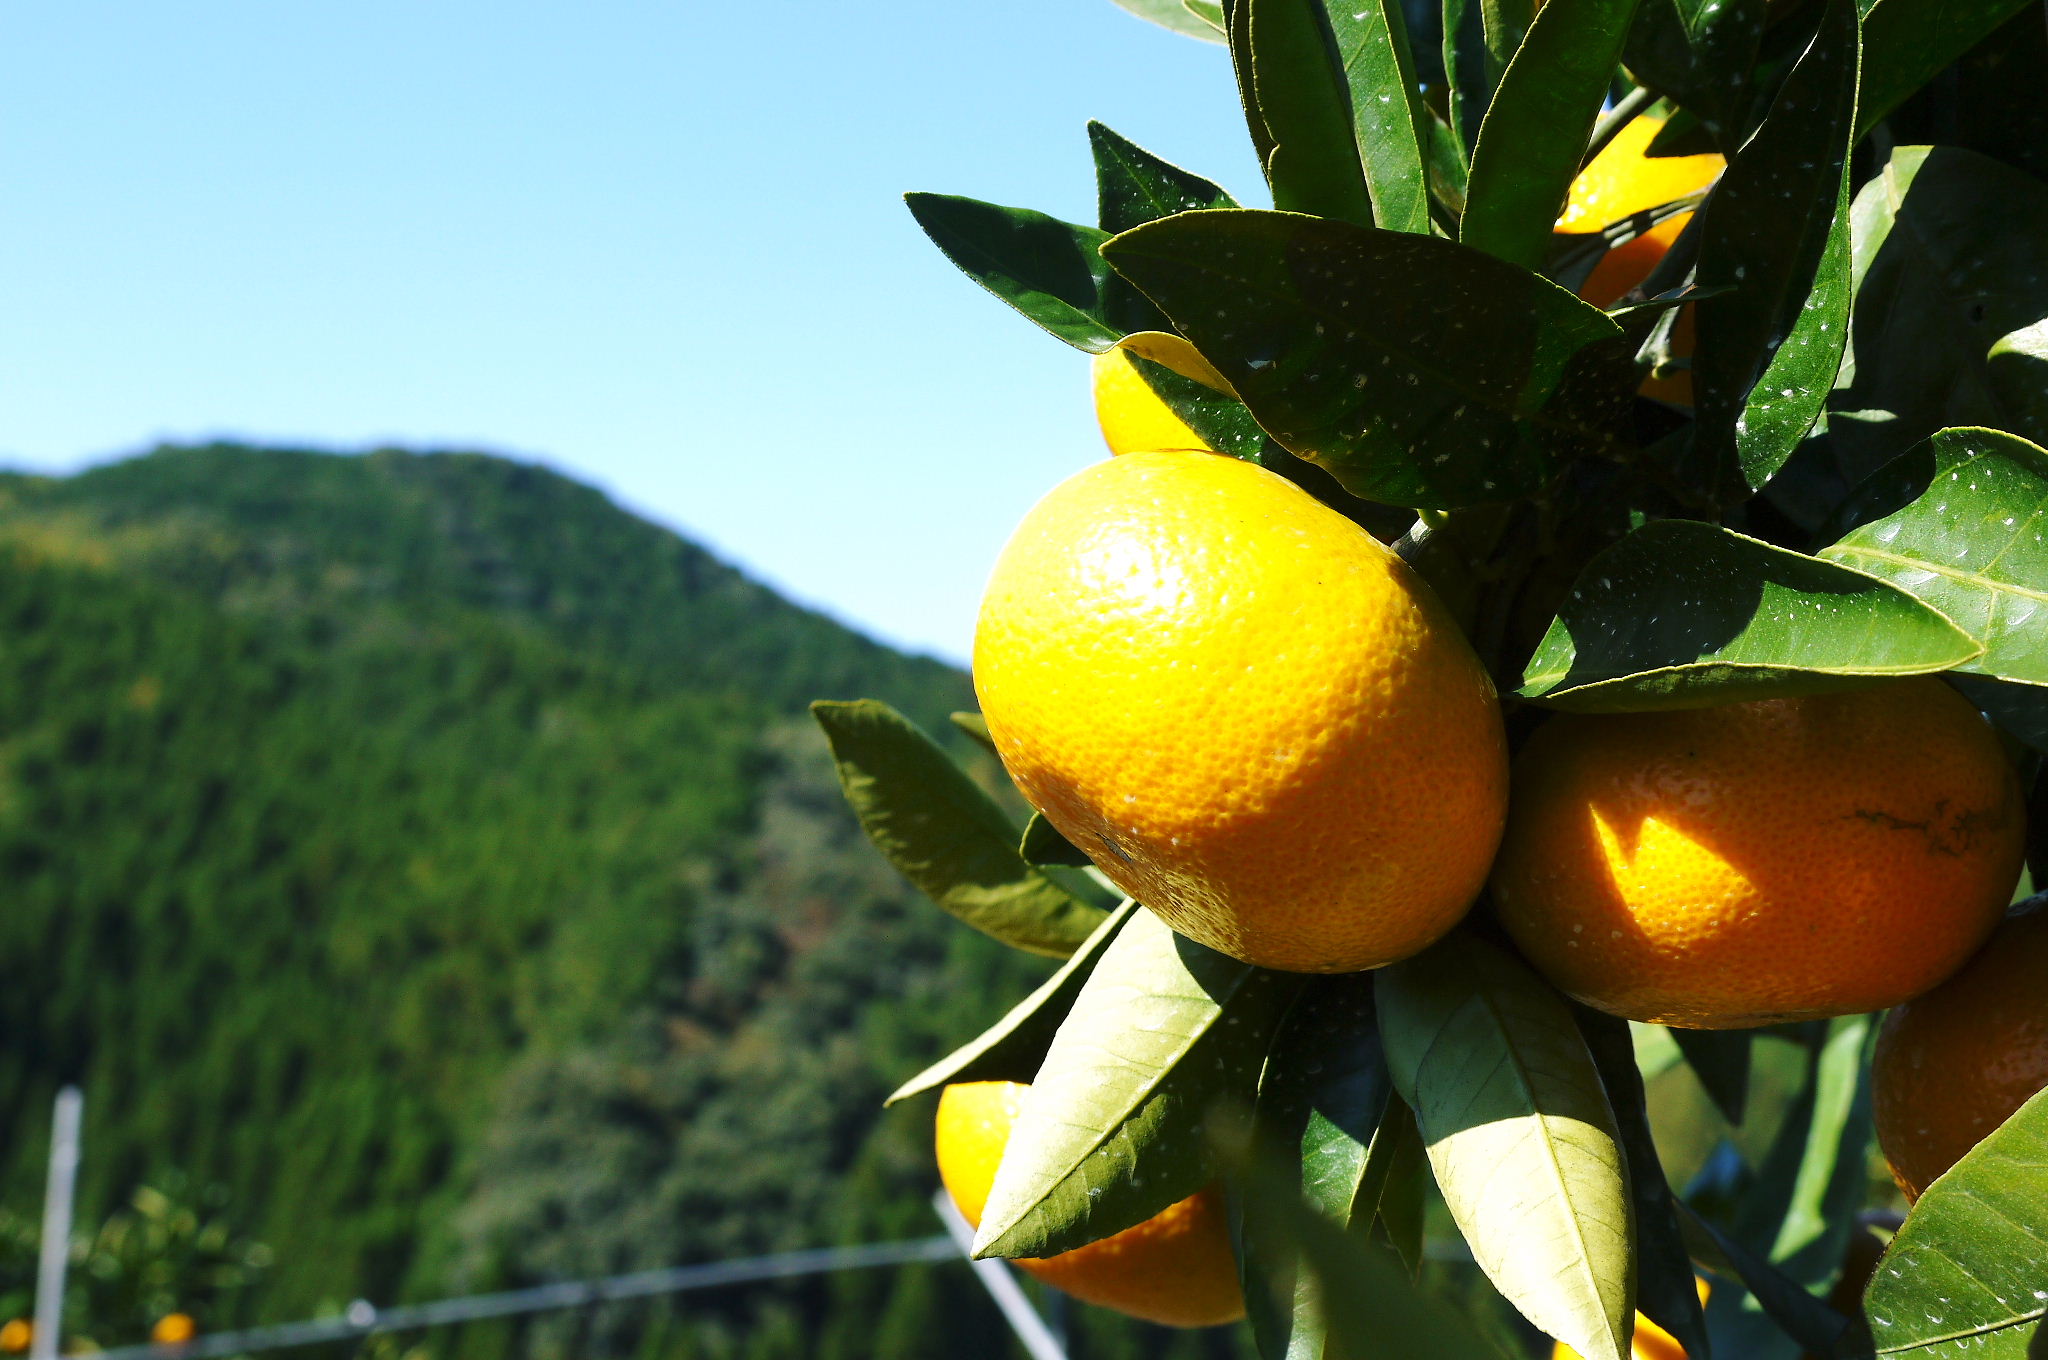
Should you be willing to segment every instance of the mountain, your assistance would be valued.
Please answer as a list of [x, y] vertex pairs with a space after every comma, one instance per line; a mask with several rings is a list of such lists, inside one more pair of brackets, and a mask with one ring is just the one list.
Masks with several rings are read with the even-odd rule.
[[[201, 1303], [205, 1326], [301, 1318], [359, 1296], [385, 1302], [803, 1246], [930, 1233], [929, 1108], [878, 1110], [885, 1091], [996, 1016], [1048, 969], [957, 926], [911, 891], [860, 841], [802, 705], [813, 697], [883, 696], [947, 740], [991, 788], [1001, 775], [943, 719], [973, 701], [964, 675], [936, 661], [900, 655], [779, 597], [697, 547], [552, 471], [480, 454], [381, 452], [357, 456], [219, 444], [170, 448], [66, 478], [0, 475], [0, 940], [10, 983], [0, 990], [0, 1205], [20, 1219], [39, 1207], [50, 1095], [71, 1079], [88, 1095], [80, 1218], [94, 1222], [145, 1184], [186, 1184], [272, 1258], [251, 1287]], [[939, 1264], [437, 1333], [429, 1354], [844, 1356], [1002, 1354], [1002, 1325], [963, 1267]], [[1091, 1316], [1079, 1325], [1089, 1355], [1225, 1353]], [[144, 1318], [85, 1318], [103, 1344], [133, 1339]]]

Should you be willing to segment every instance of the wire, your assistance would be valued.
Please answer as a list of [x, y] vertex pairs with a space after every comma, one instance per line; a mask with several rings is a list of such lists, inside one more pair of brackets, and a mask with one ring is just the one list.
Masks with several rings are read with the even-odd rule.
[[960, 1259], [959, 1249], [948, 1235], [904, 1241], [806, 1250], [706, 1264], [658, 1269], [590, 1280], [563, 1282], [510, 1291], [379, 1309], [362, 1300], [351, 1304], [343, 1316], [218, 1333], [175, 1345], [142, 1344], [99, 1351], [97, 1360], [196, 1360], [305, 1346], [345, 1339], [522, 1314], [578, 1307], [602, 1302], [684, 1292], [825, 1272]]

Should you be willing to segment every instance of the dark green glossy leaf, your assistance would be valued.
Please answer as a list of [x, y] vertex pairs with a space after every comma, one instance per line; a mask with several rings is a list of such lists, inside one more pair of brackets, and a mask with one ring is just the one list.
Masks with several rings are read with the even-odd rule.
[[1208, 180], [1165, 161], [1124, 138], [1101, 123], [1092, 121], [1087, 124], [1096, 169], [1099, 225], [1110, 234], [1183, 211], [1238, 206], [1225, 190]]
[[[1754, 66], [1770, 0], [1640, 0], [1623, 57], [1632, 73], [1652, 88], [1680, 102], [1718, 140], [1736, 132], [1754, 91]], [[1674, 118], [1664, 131], [1679, 134], [1679, 119]], [[1674, 154], [1653, 142], [1651, 154]]]
[[1930, 1359], [1965, 1354], [1994, 1360], [2034, 1360], [2048, 1350], [2048, 1216], [2041, 1211], [2048, 1202], [2048, 1092], [2043, 1090], [1927, 1189], [1915, 1206], [1878, 1269], [1866, 1295], [1865, 1310], [1879, 1355]]
[[1043, 983], [980, 1036], [904, 1083], [883, 1102], [887, 1106], [953, 1082], [1002, 1080], [1029, 1083], [1036, 1074], [1057, 1028], [1067, 1015], [1098, 958], [1137, 907], [1128, 899]]
[[1819, 555], [1888, 581], [1941, 612], [1984, 646], [1983, 654], [1958, 665], [1960, 671], [2048, 687], [2048, 526], [2048, 452], [2025, 440], [1991, 429], [1946, 429], [1886, 467], [1859, 489], [1844, 510], [1851, 528]]
[[1732, 1125], [1741, 1125], [1746, 1111], [1754, 1032], [1745, 1030], [1718, 1031], [1673, 1029], [1668, 1031], [1687, 1064], [1723, 1116]]
[[1092, 863], [1084, 852], [1070, 842], [1040, 813], [1034, 812], [1028, 821], [1019, 844], [1019, 855], [1029, 864], [1040, 867], [1071, 868], [1088, 868]]
[[[1827, 1022], [1814, 1049], [1810, 1095], [1785, 1122], [1780, 1134], [1789, 1180], [1780, 1173], [1778, 1149], [1766, 1160], [1752, 1204], [1761, 1211], [1745, 1241], [1766, 1247], [1773, 1266], [1811, 1291], [1831, 1282], [1868, 1191], [1867, 1163], [1874, 1133], [1870, 1104], [1870, 1056], [1875, 1036], [1869, 1016], [1847, 1016]], [[1766, 1241], [1762, 1226], [1774, 1223]], [[1793, 1132], [1804, 1120], [1803, 1137]]]
[[1782, 1335], [1757, 1330], [1759, 1324], [1744, 1311], [1747, 1300], [1731, 1296], [1733, 1291], [1721, 1290], [1709, 1304], [1709, 1329], [1722, 1340], [1721, 1353], [1739, 1355], [1744, 1360], [1766, 1360], [1787, 1350], [1786, 1339], [1818, 1356], [1834, 1356], [1837, 1342], [1847, 1330], [1847, 1319], [1773, 1267], [1760, 1253], [1750, 1250], [1728, 1232], [1680, 1204], [1680, 1224], [1693, 1258], [1723, 1277], [1740, 1281], [1757, 1307]]
[[1638, 1242], [1637, 1309], [1680, 1341], [1689, 1360], [1710, 1360], [1711, 1351], [1693, 1269], [1680, 1231], [1677, 1202], [1666, 1179], [1651, 1133], [1643, 1077], [1639, 1071], [1629, 1023], [1580, 1006], [1574, 1009], [1614, 1112], [1627, 1168]]
[[2009, 18], [2027, 8], [2027, 0], [1878, 0], [1864, 4], [1864, 90], [1859, 128], [1867, 130], [1894, 109], [1903, 100]]
[[1133, 1226], [1197, 1190], [1214, 1175], [1201, 1123], [1219, 1103], [1251, 1104], [1272, 1029], [1301, 979], [1256, 969], [1179, 937], [1149, 912], [1138, 912], [1110, 942], [1058, 1029], [1021, 1107], [989, 1196], [974, 1250], [976, 1256], [1045, 1256], [1071, 1249]]
[[1872, 576], [1755, 540], [1712, 524], [1669, 519], [1647, 524], [1591, 559], [1529, 663], [1517, 693], [1548, 706], [1583, 711], [1616, 712], [1708, 706], [1757, 698], [1842, 689], [1874, 678], [1938, 672], [1977, 656], [1978, 645], [1935, 610]]
[[1233, 70], [1254, 151], [1262, 171], [1267, 166], [1274, 147], [1273, 137], [1259, 104], [1251, 39], [1251, 6], [1248, 0], [1221, 0], [1225, 21], [1225, 33], [1232, 60]]
[[1733, 290], [1697, 304], [1694, 369], [1698, 408], [1695, 445], [1716, 471], [1720, 494], [1731, 498], [1763, 484], [1786, 460], [1819, 418], [1840, 367], [1850, 306], [1849, 199], [1846, 166], [1856, 108], [1858, 29], [1853, 0], [1825, 0], [1819, 32], [1783, 83], [1760, 128], [1734, 157], [1700, 216], [1699, 282]]
[[1430, 228], [1428, 178], [1424, 168], [1430, 116], [1421, 101], [1400, 0], [1350, 0], [1327, 8], [1328, 19], [1347, 86], [1354, 134], [1369, 185], [1373, 224], [1388, 230], [1427, 233]]
[[1277, 209], [1365, 224], [1372, 222], [1372, 210], [1358, 143], [1353, 132], [1348, 84], [1321, 0], [1237, 0], [1248, 8], [1254, 84], [1258, 107], [1273, 146], [1264, 160]]
[[1133, 14], [1174, 32], [1206, 41], [1223, 42], [1223, 36], [1211, 22], [1181, 0], [1112, 0], [1115, 4]]
[[1481, 14], [1476, 0], [1441, 0], [1441, 57], [1446, 79], [1447, 134], [1461, 164], [1469, 164], [1469, 149], [1476, 140], [1495, 83], [1506, 64], [1504, 59], [1496, 66], [1485, 48]]
[[1121, 234], [1104, 249], [1116, 268], [1153, 298], [1230, 383], [1265, 430], [1290, 451], [1328, 470], [1352, 494], [1386, 504], [1437, 508], [1507, 498], [1542, 481], [1557, 448], [1603, 436], [1546, 407], [1581, 349], [1621, 333], [1601, 312], [1533, 274], [1448, 241], [1278, 213], [1238, 211], [1183, 214]]
[[[1384, 1162], [1385, 1172], [1379, 1191], [1376, 1227], [1414, 1278], [1420, 1275], [1424, 1259], [1428, 1191], [1431, 1175], [1426, 1150], [1413, 1112], [1397, 1094], [1390, 1099], [1389, 1108], [1376, 1137], [1372, 1155], [1375, 1165]], [[1369, 1168], [1368, 1181], [1377, 1173]]]
[[[1958, 673], [1949, 680], [2002, 730], [2039, 753], [2048, 754], [2048, 690], [2038, 686], [2006, 683]], [[2037, 881], [2048, 884], [2048, 875], [2037, 874]]]
[[1018, 832], [998, 806], [917, 726], [880, 701], [815, 702], [811, 709], [830, 741], [842, 788], [869, 838], [891, 863], [939, 905], [965, 923], [1014, 947], [1055, 957], [1069, 956], [1105, 919], [1102, 910], [1077, 900], [1018, 857]]
[[1182, 0], [1183, 6], [1212, 32], [1208, 35], [1209, 40], [1221, 43], [1226, 41], [1226, 20], [1223, 6], [1219, 0]]
[[1541, 266], [1558, 216], [1613, 77], [1636, 0], [1581, 0], [1573, 4], [1547, 4], [1539, 11], [1495, 92], [1473, 151], [1460, 241], [1533, 271]]
[[1986, 157], [1946, 147], [1902, 147], [1858, 194], [1852, 212], [1853, 274], [1856, 297], [1849, 364], [1831, 400], [1830, 428], [1852, 483], [1945, 426], [1983, 425], [2048, 440], [2048, 424], [2026, 392], [2030, 360], [2025, 330], [2048, 315], [2048, 210], [2048, 185]]
[[1058, 338], [1088, 352], [1099, 353], [1113, 346], [1129, 329], [1111, 320], [1104, 286], [1114, 277], [1098, 252], [1108, 233], [1026, 209], [1003, 207], [954, 196], [912, 192], [905, 200], [920, 226], [953, 263], [1003, 301]]
[[[1371, 975], [1359, 974], [1311, 980], [1274, 1038], [1254, 1110], [1256, 1147], [1262, 1164], [1270, 1166], [1282, 1186], [1339, 1227], [1355, 1230], [1371, 1226], [1388, 1167], [1390, 1145], [1377, 1137], [1393, 1091], [1375, 1025]], [[1261, 1353], [1297, 1360], [1323, 1360], [1323, 1339], [1313, 1327], [1297, 1330], [1296, 1323], [1318, 1316], [1314, 1280], [1289, 1259], [1293, 1240], [1284, 1222], [1254, 1213], [1245, 1217], [1241, 1232], [1246, 1260], [1259, 1263], [1246, 1282], [1247, 1307]]]
[[1383, 969], [1377, 982], [1382, 1039], [1396, 1087], [1414, 1110], [1445, 1202], [1486, 1276], [1536, 1327], [1598, 1360], [1626, 1360], [1634, 1306], [1636, 1241], [1618, 1128], [1594, 1060], [1566, 1002], [1511, 955], [1461, 929], [1419, 956]]

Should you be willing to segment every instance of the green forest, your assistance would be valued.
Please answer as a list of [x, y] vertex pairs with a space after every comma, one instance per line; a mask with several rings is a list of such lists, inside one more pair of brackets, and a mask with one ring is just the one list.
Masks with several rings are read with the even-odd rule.
[[[219, 444], [168, 448], [65, 478], [0, 478], [0, 862], [10, 893], [0, 932], [11, 984], [0, 993], [0, 1304], [25, 1312], [53, 1092], [73, 1080], [87, 1093], [79, 1220], [132, 1244], [175, 1207], [211, 1229], [182, 1239], [194, 1267], [147, 1290], [82, 1273], [70, 1298], [72, 1331], [106, 1346], [139, 1340], [167, 1303], [196, 1312], [204, 1329], [329, 1314], [356, 1297], [387, 1303], [761, 1252], [931, 1234], [930, 1108], [879, 1109], [894, 1084], [985, 1024], [1050, 969], [950, 922], [871, 855], [839, 796], [826, 746], [802, 710], [816, 696], [884, 696], [952, 746], [992, 788], [1000, 774], [945, 718], [972, 703], [966, 676], [936, 661], [897, 654], [778, 596], [686, 541], [547, 469], [474, 453], [344, 455]], [[938, 1264], [407, 1337], [431, 1354], [832, 1356], [1000, 1354], [1007, 1333], [964, 1266]], [[1077, 1355], [1229, 1354], [1229, 1335], [1178, 1338], [1092, 1315], [1075, 1321]]]

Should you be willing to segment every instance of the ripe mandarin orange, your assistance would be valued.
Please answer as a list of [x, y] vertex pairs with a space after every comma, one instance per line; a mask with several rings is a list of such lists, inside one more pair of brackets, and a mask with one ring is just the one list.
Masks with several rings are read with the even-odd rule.
[[[1109, 1238], [1048, 1258], [1014, 1260], [1020, 1269], [1083, 1300], [1168, 1326], [1197, 1327], [1229, 1323], [1245, 1315], [1226, 1215], [1218, 1190], [1212, 1186]], [[964, 1218], [977, 1228], [1026, 1085], [998, 1081], [952, 1084], [943, 1089], [936, 1119], [936, 1151], [942, 1182]]]
[[151, 1330], [151, 1340], [158, 1345], [177, 1345], [191, 1341], [197, 1336], [198, 1328], [195, 1319], [188, 1314], [181, 1312], [173, 1312], [158, 1319]]
[[[1639, 1311], [1635, 1316], [1635, 1325], [1631, 1347], [1631, 1360], [1686, 1360], [1686, 1351], [1671, 1334]], [[1583, 1354], [1561, 1341], [1554, 1344], [1551, 1360], [1584, 1360]], [[1702, 1277], [1696, 1280], [1697, 1293], [1703, 1305], [1711, 1294], [1708, 1282]]]
[[1499, 711], [1489, 678], [1433, 594], [1389, 548], [1279, 475], [1216, 453], [1136, 452], [1088, 468], [1059, 485], [1030, 511], [999, 558], [984, 597], [974, 649], [974, 678], [993, 742], [1023, 795], [1117, 884], [1190, 938], [1255, 964], [1310, 973], [1377, 967], [1422, 950], [1462, 916], [1483, 883], [1503, 819], [1506, 764]]
[[[1630, 216], [1706, 189], [1726, 167], [1718, 154], [1652, 158], [1644, 154], [1666, 120], [1646, 115], [1632, 119], [1574, 180], [1556, 230], [1573, 233], [1597, 232]], [[1579, 289], [1579, 295], [1596, 306], [1609, 307], [1645, 280], [1683, 230], [1693, 214], [1685, 211], [1608, 250]], [[1689, 372], [1646, 380], [1643, 394], [1680, 405], [1692, 404], [1692, 386]], [[1693, 346], [1692, 308], [1682, 309], [1672, 337], [1674, 355], [1689, 357]]]
[[1154, 389], [1133, 357], [1142, 357], [1220, 392], [1229, 392], [1229, 384], [1190, 343], [1178, 335], [1161, 332], [1144, 332], [1128, 337], [1117, 347], [1095, 357], [1093, 364], [1093, 396], [1099, 426], [1112, 455], [1164, 449], [1211, 450], [1211, 446], [1176, 414]]
[[1881, 1028], [1873, 1066], [1875, 1119], [1880, 1145], [1901, 1188], [1911, 1200], [2048, 1083], [2048, 910], [2037, 908], [2004, 921], [1974, 957], [1948, 981], [1890, 1012]]
[[1561, 988], [1589, 1005], [1628, 1018], [1694, 1028], [1731, 1028], [1881, 1009], [1920, 994], [1955, 971], [2000, 920], [2020, 869], [2024, 828], [2019, 787], [1988, 724], [1958, 693], [1937, 679], [1918, 676], [1840, 693], [1668, 712], [1555, 716], [1537, 731], [1517, 760], [1509, 825], [1492, 880], [1500, 918], [1528, 957]]

